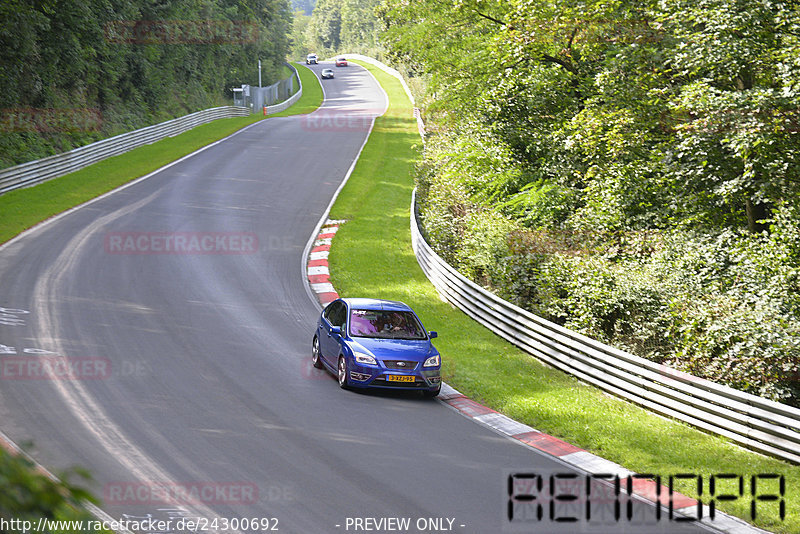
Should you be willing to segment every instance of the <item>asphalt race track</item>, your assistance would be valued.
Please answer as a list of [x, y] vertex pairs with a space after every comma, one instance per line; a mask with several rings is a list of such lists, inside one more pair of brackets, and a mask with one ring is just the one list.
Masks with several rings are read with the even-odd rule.
[[[320, 307], [309, 297], [303, 272], [303, 249], [368, 134], [369, 118], [385, 109], [384, 94], [366, 71], [354, 65], [335, 69], [336, 79], [323, 81], [327, 101], [314, 115], [267, 119], [162, 171], [36, 229], [0, 250], [0, 352], [4, 362], [0, 390], [0, 430], [18, 444], [31, 443], [30, 453], [52, 471], [81, 465], [92, 472], [90, 487], [104, 502], [102, 508], [114, 519], [245, 518], [258, 520], [258, 529], [228, 528], [241, 531], [274, 529], [286, 533], [389, 532], [693, 532], [700, 526], [653, 519], [654, 508], [636, 503], [633, 520], [594, 517], [575, 523], [549, 521], [547, 505], [542, 519], [507, 522], [509, 473], [571, 473], [557, 461], [468, 420], [442, 403], [409, 394], [354, 393], [340, 390], [334, 378], [310, 366], [311, 336]], [[69, 362], [75, 374], [69, 379], [52, 379], [59, 363]], [[200, 531], [203, 525], [180, 529], [173, 524], [147, 532]], [[333, 64], [311, 66], [316, 72]]]

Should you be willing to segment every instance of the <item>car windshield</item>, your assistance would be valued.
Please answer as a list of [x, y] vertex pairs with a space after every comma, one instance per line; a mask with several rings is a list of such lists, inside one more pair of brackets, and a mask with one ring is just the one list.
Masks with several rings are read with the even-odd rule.
[[408, 311], [391, 311], [375, 310], [353, 309], [350, 315], [350, 335], [354, 337], [361, 337], [395, 339], [406, 339], [417, 340], [426, 339], [426, 333], [414, 314]]

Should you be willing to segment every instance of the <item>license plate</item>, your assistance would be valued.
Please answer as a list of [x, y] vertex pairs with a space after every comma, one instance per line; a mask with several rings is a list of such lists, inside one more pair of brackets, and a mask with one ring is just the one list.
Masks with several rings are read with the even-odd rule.
[[415, 382], [415, 377], [410, 375], [387, 375], [387, 381], [402, 382]]

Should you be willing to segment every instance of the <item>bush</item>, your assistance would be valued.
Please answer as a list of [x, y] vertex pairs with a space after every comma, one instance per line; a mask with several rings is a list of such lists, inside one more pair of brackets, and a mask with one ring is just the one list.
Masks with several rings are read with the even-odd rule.
[[[61, 481], [56, 481], [37, 471], [33, 463], [22, 456], [11, 454], [0, 447], [0, 486], [3, 490], [0, 494], [0, 517], [8, 521], [12, 519], [31, 522], [35, 525], [41, 518], [66, 521], [75, 520], [93, 520], [93, 516], [80, 506], [83, 501], [96, 502], [91, 494], [85, 490], [72, 484], [69, 480], [75, 475], [88, 479], [87, 473], [74, 470], [61, 475]], [[88, 532], [100, 532], [90, 528]], [[80, 531], [87, 532], [87, 528]]]
[[508, 235], [519, 228], [517, 224], [488, 208], [471, 212], [464, 219], [464, 230], [457, 254], [457, 266], [461, 272], [470, 278], [488, 287], [503, 287], [508, 279], [508, 272], [506, 268], [506, 261], [510, 254]]
[[792, 405], [800, 405], [800, 266], [798, 262], [800, 227], [794, 208], [780, 208], [772, 224], [773, 233], [760, 235], [731, 230], [704, 233], [670, 232], [606, 232], [533, 231], [487, 207], [469, 202], [464, 185], [452, 178], [428, 183], [428, 202], [424, 205], [429, 236], [435, 248], [465, 275], [511, 302], [556, 323], [635, 354], [738, 389]]

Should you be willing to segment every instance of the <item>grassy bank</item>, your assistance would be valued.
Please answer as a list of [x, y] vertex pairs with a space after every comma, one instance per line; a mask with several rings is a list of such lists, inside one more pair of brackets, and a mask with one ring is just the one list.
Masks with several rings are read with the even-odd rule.
[[[448, 304], [443, 303], [418, 266], [410, 245], [409, 214], [414, 168], [421, 146], [407, 96], [396, 79], [369, 65], [363, 65], [375, 75], [391, 98], [386, 116], [377, 119], [370, 138], [348, 182], [331, 211], [330, 218], [349, 220], [338, 231], [329, 258], [332, 283], [341, 295], [386, 298], [404, 301], [417, 310], [427, 327], [440, 332], [436, 344], [442, 354], [444, 379], [467, 395], [515, 419], [591, 451], [636, 472], [667, 476], [682, 473], [701, 475], [705, 484], [713, 474], [731, 473], [745, 477], [745, 495], [749, 494], [749, 476], [775, 472], [786, 476], [786, 519], [781, 522], [775, 502], [758, 502], [756, 525], [781, 533], [800, 532], [800, 469], [790, 464], [747, 451], [722, 438], [706, 434], [681, 423], [659, 417], [546, 366], [507, 343]], [[719, 509], [750, 521], [750, 498], [743, 497], [735, 501], [716, 504]], [[675, 486], [680, 492], [698, 497], [691, 483]], [[733, 483], [719, 486], [716, 493], [739, 493]], [[700, 498], [708, 505], [708, 485]], [[777, 484], [762, 489], [777, 492]]]
[[311, 113], [319, 107], [323, 99], [323, 95], [322, 88], [316, 74], [302, 63], [297, 63], [296, 66], [303, 88], [303, 94], [297, 103], [296, 103], [288, 109], [269, 116], [276, 117]]
[[[83, 169], [29, 188], [15, 190], [0, 196], [0, 243], [7, 241], [24, 230], [50, 217], [116, 188], [132, 180], [147, 174], [202, 147], [225, 137], [246, 126], [263, 119], [263, 115], [255, 114], [248, 117], [221, 119], [197, 127], [180, 135], [137, 148], [124, 154], [101, 161]], [[298, 67], [304, 89], [301, 97], [293, 106], [276, 116], [283, 116], [308, 113], [317, 108], [322, 100], [322, 91], [315, 74], [305, 67]]]

